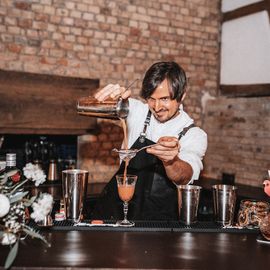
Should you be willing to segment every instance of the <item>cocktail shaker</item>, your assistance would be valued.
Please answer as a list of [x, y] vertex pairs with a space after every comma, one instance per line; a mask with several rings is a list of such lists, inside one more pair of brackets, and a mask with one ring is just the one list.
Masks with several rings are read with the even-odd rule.
[[78, 222], [81, 218], [83, 207], [84, 201], [86, 197], [87, 192], [88, 176], [89, 172], [85, 170], [75, 169], [70, 170], [66, 170], [62, 171], [62, 183], [63, 197], [65, 213], [66, 218]]
[[215, 221], [220, 224], [225, 225], [233, 225], [234, 219], [234, 214], [236, 202], [237, 194], [236, 195], [237, 190], [236, 186], [229, 185], [225, 185], [219, 184], [221, 185], [216, 185], [212, 186], [213, 196]]
[[201, 186], [189, 185], [178, 185], [178, 199], [179, 217], [180, 221], [184, 223], [186, 225], [190, 225], [197, 222], [197, 217], [199, 202], [200, 198]]
[[77, 102], [77, 112], [82, 115], [102, 118], [113, 119], [125, 118], [128, 116], [129, 110], [129, 103], [127, 99], [124, 99], [120, 98], [116, 100], [106, 100], [101, 102], [94, 98], [94, 97], [88, 96], [90, 97], [84, 97], [80, 98]]

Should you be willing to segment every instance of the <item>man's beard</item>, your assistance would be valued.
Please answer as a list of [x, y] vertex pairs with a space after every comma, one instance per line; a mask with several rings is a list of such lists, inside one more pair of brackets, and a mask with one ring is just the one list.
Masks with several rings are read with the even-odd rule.
[[163, 123], [164, 123], [172, 119], [177, 116], [180, 112], [179, 113], [179, 108], [178, 108], [173, 115], [168, 118], [167, 118], [163, 120], [159, 120], [160, 118], [158, 117], [158, 113], [161, 112], [166, 112], [169, 110], [165, 110], [163, 109], [158, 112], [154, 112], [156, 111], [152, 110], [151, 109], [152, 113], [158, 122]]

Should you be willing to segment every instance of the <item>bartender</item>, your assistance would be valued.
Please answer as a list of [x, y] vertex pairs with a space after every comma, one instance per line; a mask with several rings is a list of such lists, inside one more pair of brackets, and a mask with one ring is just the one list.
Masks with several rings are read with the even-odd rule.
[[[138, 176], [133, 198], [129, 204], [128, 218], [135, 220], [178, 220], [178, 212], [177, 184], [189, 184], [198, 179], [203, 166], [202, 159], [207, 148], [207, 136], [205, 132], [194, 124], [193, 119], [184, 111], [182, 103], [186, 96], [187, 82], [185, 71], [176, 62], [157, 62], [148, 69], [143, 80], [140, 96], [145, 102], [130, 97], [132, 92], [117, 84], [110, 84], [97, 92], [95, 98], [101, 101], [111, 98], [115, 99], [121, 97], [129, 100], [129, 113], [126, 120], [128, 129], [128, 148], [136, 149], [156, 143], [156, 145], [139, 152], [129, 163], [128, 174], [134, 174]], [[122, 202], [118, 195], [115, 175], [104, 189], [93, 213], [93, 218], [108, 219], [120, 219], [123, 215]], [[124, 173], [124, 162], [122, 162], [116, 174]]]

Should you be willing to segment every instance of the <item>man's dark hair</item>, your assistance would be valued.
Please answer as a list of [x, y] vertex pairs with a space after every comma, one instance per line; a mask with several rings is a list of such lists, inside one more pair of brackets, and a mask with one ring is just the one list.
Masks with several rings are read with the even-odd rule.
[[167, 79], [169, 85], [170, 97], [172, 99], [176, 99], [179, 103], [184, 93], [185, 93], [187, 81], [185, 72], [181, 66], [174, 62], [157, 62], [150, 67], [147, 71], [143, 80], [141, 94], [140, 94], [142, 98], [146, 99], [150, 97], [158, 86], [166, 79]]

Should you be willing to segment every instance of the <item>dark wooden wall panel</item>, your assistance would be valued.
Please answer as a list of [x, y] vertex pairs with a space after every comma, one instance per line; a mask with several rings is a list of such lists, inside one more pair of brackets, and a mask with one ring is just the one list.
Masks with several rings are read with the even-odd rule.
[[99, 80], [95, 79], [74, 78], [51, 75], [38, 74], [0, 70], [0, 133], [36, 134], [83, 134], [95, 128], [96, 122], [96, 118], [85, 117], [78, 115], [76, 109], [76, 102], [79, 97], [87, 96], [93, 94], [95, 90], [99, 87]]
[[222, 22], [240, 18], [244, 16], [246, 16], [259, 12], [266, 10], [268, 11], [269, 9], [269, 0], [264, 0], [266, 1], [262, 1], [250, 4], [246, 6], [241, 7], [234, 10], [223, 13], [222, 20]]
[[266, 96], [270, 96], [270, 84], [254, 84], [252, 85], [220, 85], [220, 91], [222, 95], [230, 97], [255, 97]]

